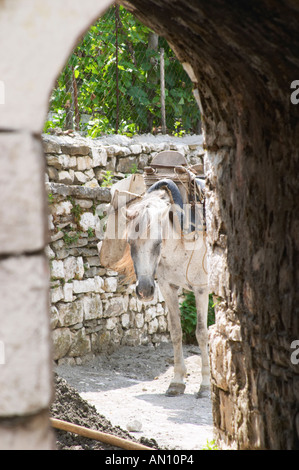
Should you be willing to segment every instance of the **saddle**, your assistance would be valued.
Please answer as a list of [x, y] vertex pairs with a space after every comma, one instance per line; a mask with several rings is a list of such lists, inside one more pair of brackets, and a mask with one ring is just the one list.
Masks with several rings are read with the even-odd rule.
[[189, 233], [197, 230], [196, 223], [198, 223], [198, 217], [196, 217], [196, 211], [201, 210], [202, 212], [201, 223], [205, 231], [205, 200], [204, 191], [205, 185], [203, 169], [203, 164], [188, 166], [187, 160], [180, 152], [174, 151], [164, 151], [157, 154], [152, 161], [150, 166], [144, 168], [144, 180], [147, 190], [160, 181], [165, 180], [170, 180], [176, 184], [181, 195], [184, 206], [191, 208], [190, 226], [184, 227], [185, 232]]

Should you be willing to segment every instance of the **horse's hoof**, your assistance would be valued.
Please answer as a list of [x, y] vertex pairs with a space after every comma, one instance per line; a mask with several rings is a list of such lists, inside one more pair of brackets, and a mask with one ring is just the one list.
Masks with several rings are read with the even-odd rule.
[[184, 394], [185, 389], [186, 385], [182, 383], [171, 383], [166, 393], [166, 396], [176, 396]]
[[210, 390], [210, 386], [208, 386], [204, 385], [206, 386], [201, 386], [199, 391], [196, 394], [196, 398], [209, 398], [211, 397]]

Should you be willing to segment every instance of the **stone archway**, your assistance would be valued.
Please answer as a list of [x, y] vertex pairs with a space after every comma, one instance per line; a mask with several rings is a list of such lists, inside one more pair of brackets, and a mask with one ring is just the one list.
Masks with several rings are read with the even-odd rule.
[[51, 0], [5, 1], [0, 1], [0, 80], [5, 93], [0, 105], [0, 192], [1, 196], [0, 219], [0, 305], [1, 314], [0, 341], [2, 354], [0, 360], [0, 447], [4, 449], [50, 449], [55, 447], [49, 425], [48, 409], [52, 398], [52, 364], [50, 346], [49, 313], [49, 281], [48, 264], [44, 250], [48, 241], [47, 216], [44, 182], [44, 160], [40, 136], [48, 107], [48, 101], [54, 81], [79, 37], [112, 1], [106, 0], [86, 0], [83, 7], [81, 0]]
[[[298, 447], [299, 421], [299, 366], [292, 358], [291, 342], [299, 339], [298, 310], [298, 256], [299, 248], [298, 189], [299, 107], [290, 102], [291, 83], [298, 78], [299, 8], [294, 0], [255, 0], [246, 5], [240, 2], [227, 3], [223, 0], [189, 2], [165, 0], [132, 0], [122, 3], [133, 10], [138, 17], [168, 39], [194, 81], [194, 92], [202, 109], [207, 153], [206, 163], [208, 202], [212, 217], [208, 222], [211, 266], [210, 285], [219, 300], [216, 325], [211, 335], [211, 360], [215, 426], [219, 440], [239, 448], [292, 449]], [[0, 212], [0, 290], [2, 321], [0, 335], [6, 353], [0, 376], [1, 405], [0, 443], [9, 448], [52, 448], [47, 411], [51, 397], [51, 375], [47, 310], [48, 278], [44, 253], [46, 226], [41, 149], [37, 136], [41, 131], [52, 84], [80, 32], [86, 29], [111, 1], [105, 0], [81, 0], [56, 1], [14, 0], [0, 3], [0, 39], [9, 46], [0, 50], [0, 80], [5, 90], [5, 104], [0, 104], [1, 153], [0, 183], [3, 196]]]
[[218, 298], [217, 318], [216, 325], [211, 333], [211, 361], [214, 421], [218, 439], [237, 448], [291, 449], [298, 447], [299, 425], [299, 366], [291, 360], [291, 343], [299, 338], [298, 307], [299, 192], [298, 177], [299, 109], [290, 100], [291, 84], [298, 76], [299, 6], [293, 1], [254, 1], [247, 5], [243, 2], [207, 1], [176, 2], [156, 0], [149, 3], [142, 0], [124, 1], [144, 23], [150, 25], [167, 38], [193, 78], [195, 95], [200, 97], [207, 153], [206, 166], [208, 201], [211, 217], [207, 224], [210, 249], [210, 286]]

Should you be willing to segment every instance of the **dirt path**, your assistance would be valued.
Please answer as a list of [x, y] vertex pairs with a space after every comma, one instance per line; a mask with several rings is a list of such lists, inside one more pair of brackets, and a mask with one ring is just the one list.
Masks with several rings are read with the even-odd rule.
[[207, 442], [213, 440], [212, 412], [210, 398], [202, 398], [198, 399], [194, 396], [198, 389], [200, 381], [200, 357], [195, 346], [184, 346], [188, 375], [186, 379], [186, 389], [184, 395], [176, 397], [166, 397], [165, 393], [171, 377], [173, 368], [172, 345], [167, 343], [155, 348], [151, 346], [129, 347], [123, 347], [110, 356], [102, 355], [85, 365], [73, 367], [64, 365], [57, 367], [56, 372], [75, 388], [88, 403], [95, 406], [96, 410], [111, 422], [113, 426], [118, 426], [127, 431], [127, 425], [136, 419], [141, 425], [141, 431], [130, 431], [131, 435], [138, 439], [143, 436], [148, 439], [152, 438], [156, 440], [160, 448], [191, 450], [201, 449], [206, 446]]

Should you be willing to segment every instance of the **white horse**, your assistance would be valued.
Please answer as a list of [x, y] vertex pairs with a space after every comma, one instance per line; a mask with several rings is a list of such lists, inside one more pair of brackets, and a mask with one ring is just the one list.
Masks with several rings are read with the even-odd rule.
[[185, 389], [184, 378], [186, 374], [186, 368], [184, 363], [178, 291], [180, 287], [194, 292], [196, 301], [197, 317], [196, 337], [201, 351], [202, 369], [202, 380], [198, 396], [203, 396], [203, 392], [208, 393], [210, 386], [210, 375], [209, 370], [207, 316], [209, 295], [207, 281], [207, 271], [204, 265], [206, 250], [204, 229], [196, 230], [186, 235], [182, 229], [182, 206], [178, 189], [171, 180], [163, 180], [153, 185], [143, 197], [135, 199], [126, 209], [127, 227], [125, 237], [128, 244], [124, 255], [115, 267], [116, 271], [124, 272], [128, 275], [136, 275], [136, 294], [143, 302], [153, 298], [155, 287], [155, 276], [167, 306], [171, 338], [174, 352], [174, 374], [166, 394], [172, 396], [183, 394]]

